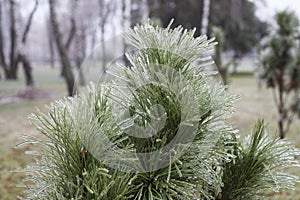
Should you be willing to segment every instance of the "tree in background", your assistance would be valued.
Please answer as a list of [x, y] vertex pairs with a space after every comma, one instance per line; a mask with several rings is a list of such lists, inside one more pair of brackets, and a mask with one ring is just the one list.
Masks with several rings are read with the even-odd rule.
[[[55, 15], [50, 14], [49, 32], [48, 34], [49, 40], [50, 60], [53, 60], [54, 56], [53, 42], [55, 42], [56, 51], [61, 63], [61, 75], [65, 78], [69, 94], [72, 89], [72, 80], [75, 79], [74, 74], [77, 72], [80, 85], [84, 85], [85, 83], [87, 69], [82, 69], [82, 63], [87, 56], [95, 61], [99, 59], [99, 62], [102, 62], [102, 69], [105, 70], [105, 60], [107, 59], [109, 47], [105, 47], [105, 40], [108, 35], [106, 31], [108, 27], [113, 29], [117, 20], [113, 17], [120, 8], [121, 10], [121, 5], [117, 5], [117, 1], [98, 0], [84, 1], [74, 0], [70, 0], [65, 3], [53, 2], [55, 6], [54, 9]], [[99, 54], [95, 56], [95, 52], [92, 52], [98, 42], [101, 44]], [[60, 32], [59, 37], [62, 44], [57, 46], [57, 32], [56, 28]], [[69, 74], [67, 80], [64, 74], [67, 71], [73, 73], [73, 79]], [[56, 24], [54, 23], [51, 17], [55, 17]], [[70, 70], [66, 70], [68, 67], [63, 67], [70, 65]], [[61, 53], [63, 48], [65, 53]], [[92, 54], [88, 55], [91, 50]]]
[[[58, 100], [50, 105], [49, 114], [36, 113], [32, 117], [32, 122], [47, 139], [27, 137], [27, 142], [33, 144], [41, 144], [40, 153], [34, 152], [34, 155], [40, 155], [36, 165], [30, 166], [25, 170], [27, 177], [24, 185], [27, 189], [27, 199], [61, 199], [150, 200], [174, 200], [197, 199], [209, 200], [252, 199], [266, 199], [261, 190], [268, 188], [277, 191], [281, 188], [293, 188], [297, 177], [282, 173], [282, 169], [299, 164], [295, 158], [300, 152], [287, 142], [269, 139], [266, 134], [263, 121], [258, 122], [251, 137], [242, 142], [237, 140], [233, 128], [226, 122], [236, 98], [226, 93], [222, 85], [209, 86], [207, 76], [198, 66], [199, 55], [213, 49], [214, 43], [205, 36], [194, 38], [194, 31], [178, 27], [174, 29], [155, 27], [150, 23], [130, 30], [125, 37], [130, 44], [136, 47], [139, 51], [128, 55], [132, 68], [122, 67], [123, 71], [115, 75], [117, 79], [111, 80], [102, 88], [100, 84], [92, 85], [77, 96]], [[162, 127], [152, 136], [152, 121], [166, 119]], [[151, 109], [158, 104], [163, 107], [161, 118], [153, 115]], [[118, 90], [119, 86], [129, 88], [132, 99]], [[133, 136], [131, 127], [137, 126], [150, 132], [137, 131], [139, 135]], [[126, 109], [130, 116], [120, 123], [119, 116]], [[150, 138], [142, 136], [142, 133], [151, 134]], [[194, 137], [190, 143], [185, 140], [192, 136]], [[176, 157], [177, 153], [181, 153], [184, 148], [182, 156]], [[181, 135], [179, 131], [184, 131], [188, 134]], [[159, 151], [166, 146], [168, 151]], [[95, 159], [96, 154], [104, 159]], [[141, 156], [136, 153], [147, 153]], [[123, 129], [119, 124], [124, 124]], [[128, 152], [133, 157], [128, 157]]]
[[215, 38], [216, 42], [218, 42], [218, 43], [215, 47], [215, 52], [213, 58], [217, 68], [222, 78], [223, 82], [224, 85], [228, 85], [229, 82], [228, 77], [229, 74], [228, 70], [231, 63], [230, 61], [225, 64], [224, 65], [223, 59], [224, 43], [224, 35], [223, 31], [219, 28], [217, 27], [213, 27], [213, 35]]
[[[234, 56], [238, 58], [249, 52], [254, 46], [257, 41], [256, 33], [259, 20], [255, 15], [255, 6], [253, 2], [241, 0], [226, 0], [224, 1], [218, 1], [218, 3], [214, 3], [211, 8], [210, 23], [211, 27], [216, 26], [220, 27], [224, 32], [226, 40], [225, 46], [226, 48], [234, 51]], [[224, 12], [225, 9], [228, 12]]]
[[74, 16], [72, 14], [71, 21], [72, 27], [69, 33], [69, 36], [65, 44], [63, 43], [62, 39], [62, 35], [59, 29], [59, 25], [57, 19], [56, 9], [55, 4], [56, 6], [56, 1], [54, 0], [49, 0], [50, 16], [51, 24], [56, 45], [58, 53], [59, 54], [62, 67], [62, 74], [65, 79], [69, 96], [73, 96], [77, 89], [76, 90], [75, 80], [70, 59], [67, 53], [67, 51], [71, 44], [72, 40], [75, 35], [76, 31], [75, 22]]
[[300, 76], [299, 31], [299, 21], [295, 13], [290, 11], [283, 11], [277, 13], [275, 17], [277, 25], [276, 32], [272, 35], [267, 48], [263, 53], [261, 61], [261, 77], [266, 83], [268, 88], [272, 88], [274, 99], [279, 117], [278, 122], [280, 138], [284, 138], [288, 132], [291, 124], [296, 115], [300, 116]]
[[[8, 0], [9, 7], [9, 11], [2, 13], [3, 5], [3, 1], [0, 1], [0, 64], [4, 70], [5, 78], [9, 80], [17, 80], [18, 76], [17, 75], [19, 62], [23, 64], [24, 72], [27, 86], [31, 86], [34, 85], [34, 82], [32, 74], [32, 69], [31, 64], [26, 53], [26, 44], [29, 31], [32, 24], [33, 17], [37, 9], [38, 4], [38, 0], [36, 0], [33, 8], [29, 15], [27, 22], [26, 20], [24, 31], [17, 29], [16, 25], [17, 23], [16, 16], [18, 11], [16, 8], [16, 4], [15, 0]], [[9, 18], [10, 25], [9, 30], [9, 35], [7, 39], [4, 38], [4, 28], [2, 23], [2, 19], [3, 15], [5, 18]], [[6, 53], [6, 49], [5, 44], [6, 41], [9, 41], [9, 53]], [[20, 38], [18, 38], [17, 32], [21, 32]]]
[[185, 27], [190, 29], [196, 27], [195, 37], [201, 35], [201, 25], [203, 13], [203, 0], [189, 0], [185, 1], [177, 0], [148, 0], [149, 8], [149, 14], [150, 18], [154, 20], [156, 19], [160, 20], [162, 26], [165, 27], [168, 25], [171, 19], [175, 19], [172, 27], [178, 26], [179, 24]]
[[[255, 14], [255, 5], [252, 1], [244, 0], [211, 0], [210, 4], [209, 25], [208, 35], [212, 35], [212, 27], [216, 26], [221, 28], [224, 32], [225, 41], [224, 46], [226, 50], [232, 50], [234, 53], [233, 58], [239, 59], [247, 53], [252, 50], [261, 37], [266, 34], [266, 30], [260, 25], [265, 23], [260, 21]], [[157, 18], [161, 20], [163, 26], [166, 27], [171, 19], [174, 18], [175, 20], [174, 26], [180, 24], [187, 28], [197, 27], [196, 36], [201, 34], [200, 31], [202, 27], [201, 21], [202, 23], [204, 0], [189, 0], [185, 1], [177, 0], [149, 0], [150, 14], [150, 18]]]
[[3, 13], [3, 3], [4, 2], [0, 1], [0, 62], [1, 62], [0, 64], [4, 71], [6, 78], [7, 80], [9, 77], [9, 70], [6, 62], [5, 51], [4, 35], [3, 34], [4, 30], [3, 32], [3, 23], [2, 19]]
[[[255, 14], [255, 3], [247, 0], [229, 0], [221, 1], [213, 0], [213, 5], [211, 8], [210, 23], [210, 27], [217, 26], [221, 28], [224, 32], [225, 41], [224, 46], [226, 50], [230, 50], [234, 53], [231, 58], [234, 62], [233, 63], [233, 72], [237, 72], [238, 62], [243, 56], [251, 51], [256, 45], [261, 38], [261, 36], [265, 31], [260, 24], [264, 23], [257, 18]], [[226, 10], [226, 12], [223, 11]]]

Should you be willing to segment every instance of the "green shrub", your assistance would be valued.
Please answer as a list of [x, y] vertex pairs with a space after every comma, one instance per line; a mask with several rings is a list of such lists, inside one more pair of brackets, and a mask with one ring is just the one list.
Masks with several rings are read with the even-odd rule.
[[168, 199], [172, 200], [187, 199], [255, 199], [261, 190], [270, 187], [277, 191], [281, 187], [292, 188], [297, 177], [278, 173], [279, 169], [296, 165], [295, 156], [300, 153], [288, 143], [276, 140], [266, 140], [263, 122], [259, 121], [249, 143], [240, 143], [236, 138], [234, 129], [226, 121], [233, 109], [233, 103], [237, 97], [227, 94], [224, 87], [218, 84], [209, 84], [210, 74], [202, 69], [211, 63], [207, 52], [213, 50], [214, 43], [205, 36], [194, 38], [194, 30], [189, 31], [179, 27], [172, 29], [155, 27], [148, 23], [131, 29], [124, 37], [138, 49], [138, 54], [127, 55], [132, 65], [131, 68], [122, 67], [122, 73], [108, 72], [114, 77], [104, 84], [92, 85], [75, 97], [58, 100], [50, 105], [48, 115], [39, 112], [31, 116], [31, 121], [43, 135], [42, 139], [26, 136], [26, 142], [41, 144], [41, 150], [33, 154], [40, 156], [36, 163], [25, 169], [27, 177], [24, 181], [28, 199], [98, 199], [111, 200], [122, 199], [143, 200]]

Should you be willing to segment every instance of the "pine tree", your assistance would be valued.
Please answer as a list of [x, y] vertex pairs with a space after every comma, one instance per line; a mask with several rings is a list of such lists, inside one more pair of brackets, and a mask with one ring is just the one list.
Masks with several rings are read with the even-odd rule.
[[196, 199], [243, 199], [252, 195], [258, 200], [260, 190], [271, 186], [276, 190], [282, 187], [292, 188], [297, 177], [278, 173], [278, 169], [296, 165], [295, 155], [300, 154], [293, 146], [282, 141], [268, 140], [265, 134], [263, 122], [258, 122], [250, 142], [240, 143], [235, 136], [235, 130], [225, 122], [233, 110], [233, 103], [237, 97], [227, 94], [223, 86], [218, 84], [208, 85], [209, 75], [201, 69], [210, 63], [208, 57], [198, 57], [213, 49], [215, 43], [204, 36], [194, 38], [195, 30], [186, 30], [179, 26], [175, 29], [155, 27], [150, 22], [130, 30], [125, 36], [126, 40], [138, 49], [138, 53], [127, 55], [131, 68], [121, 66], [122, 70], [119, 74], [113, 70], [107, 73], [113, 75], [103, 84], [91, 85], [84, 91], [78, 95], [56, 101], [50, 105], [48, 115], [39, 112], [31, 116], [31, 121], [44, 136], [43, 139], [27, 136], [26, 143], [36, 143], [42, 145], [32, 154], [40, 156], [36, 163], [25, 169], [27, 177], [24, 181], [28, 199], [93, 199], [114, 200], [119, 199], [144, 200], [167, 199], [171, 200]]
[[263, 53], [261, 61], [261, 78], [266, 81], [267, 87], [273, 89], [274, 99], [279, 117], [278, 118], [278, 124], [280, 137], [284, 138], [289, 130], [291, 124], [293, 120], [297, 115], [300, 117], [300, 70], [299, 37], [299, 21], [295, 13], [288, 11], [277, 12], [275, 17], [277, 24], [277, 28], [276, 33], [272, 35], [269, 44]]

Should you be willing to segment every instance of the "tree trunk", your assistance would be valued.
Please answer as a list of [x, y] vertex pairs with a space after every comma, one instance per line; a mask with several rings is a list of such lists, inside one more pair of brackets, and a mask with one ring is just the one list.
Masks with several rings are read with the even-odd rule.
[[[129, 27], [130, 29], [131, 21], [131, 0], [123, 0], [122, 3], [123, 21], [123, 31], [128, 31]], [[125, 40], [124, 38], [123, 43], [123, 60], [126, 66], [130, 67], [131, 64], [130, 63], [125, 54], [126, 54], [127, 50], [128, 50], [129, 46]]]
[[283, 126], [283, 122], [282, 117], [280, 114], [280, 118], [278, 122], [279, 128], [279, 133], [280, 139], [284, 139], [286, 134], [285, 134]]
[[209, 21], [210, 9], [210, 0], [204, 0], [203, 9], [202, 23], [201, 26], [202, 27], [201, 30], [201, 34], [203, 35], [207, 35]]
[[[83, 70], [80, 64], [78, 66], [78, 61], [80, 60], [77, 60], [77, 66], [78, 72], [79, 84], [82, 86], [84, 86], [86, 83], [83, 72]], [[81, 64], [81, 61], [80, 62]]]
[[[34, 83], [33, 78], [31, 72], [31, 67], [30, 63], [25, 54], [21, 52], [25, 48], [27, 36], [30, 29], [33, 17], [37, 9], [38, 4], [38, 0], [35, 1], [35, 5], [33, 9], [30, 14], [23, 33], [20, 38], [21, 38], [21, 44], [17, 42], [16, 18], [15, 13], [16, 13], [15, 8], [15, 4], [14, 0], [9, 0], [9, 10], [10, 28], [9, 30], [10, 42], [9, 63], [6, 63], [4, 52], [4, 45], [2, 25], [2, 16], [1, 1], [0, 4], [0, 63], [4, 69], [6, 75], [6, 79], [11, 79], [16, 80], [17, 76], [18, 64], [20, 60], [23, 63], [26, 80], [26, 85], [33, 85]], [[23, 48], [17, 48], [21, 46]]]
[[15, 15], [15, 4], [14, 0], [10, 0], [10, 7], [9, 11], [10, 15], [10, 40], [10, 68], [8, 76], [8, 79], [11, 79], [16, 80], [17, 78], [17, 67], [16, 48], [16, 43], [17, 37], [15, 23], [16, 22]]
[[284, 69], [282, 68], [279, 73], [280, 73], [279, 80], [278, 79], [279, 88], [278, 86], [279, 92], [279, 106], [278, 104], [279, 119], [278, 123], [279, 129], [280, 138], [282, 139], [285, 138], [286, 134], [286, 131], [284, 129], [284, 125], [286, 118], [285, 112], [284, 107], [285, 109], [283, 96], [284, 88]]
[[[67, 55], [68, 53], [69, 48], [70, 50], [71, 45], [76, 33], [76, 29], [77, 29], [74, 17], [74, 13], [75, 11], [73, 9], [77, 7], [75, 7], [73, 6], [74, 4], [72, 5], [72, 13], [71, 17], [72, 15], [70, 22], [71, 20], [71, 26], [68, 38], [67, 37], [67, 41], [65, 45], [65, 51]], [[61, 76], [64, 77], [64, 70], [62, 67], [61, 72]], [[71, 64], [71, 61], [70, 62]]]
[[22, 54], [19, 54], [19, 61], [22, 62], [25, 76], [26, 82], [26, 86], [33, 86], [34, 84], [34, 82], [32, 74], [32, 68], [30, 63], [26, 56]]
[[[27, 87], [28, 86], [33, 86], [34, 84], [34, 82], [32, 74], [32, 68], [30, 62], [25, 53], [22, 53], [23, 49], [22, 47], [19, 51], [16, 62], [16, 64], [17, 66], [19, 62], [22, 62], [24, 70], [25, 78]], [[29, 32], [32, 22], [33, 17], [35, 12], [36, 12], [38, 4], [38, 0], [36, 0], [35, 3], [35, 5], [29, 16], [28, 20], [26, 24], [24, 32], [22, 36], [21, 44], [25, 47], [27, 39], [27, 36]]]
[[2, 3], [0, 0], [0, 64], [3, 69], [4, 73], [6, 78], [8, 78], [8, 75], [9, 73], [5, 57], [4, 52], [5, 45], [4, 44], [3, 36], [2, 21]]
[[86, 83], [84, 76], [82, 67], [80, 67], [82, 66], [77, 64], [78, 72], [79, 84], [82, 86], [84, 86]]
[[61, 34], [59, 30], [59, 26], [56, 17], [55, 4], [55, 0], [49, 0], [50, 16], [52, 26], [56, 43], [56, 44], [63, 70], [62, 71], [67, 87], [69, 96], [73, 96], [74, 94], [77, 90], [74, 77], [72, 70], [71, 63], [68, 57], [65, 46], [62, 41], [62, 39]]
[[232, 74], [236, 74], [237, 73], [238, 63], [239, 65], [239, 60], [241, 57], [239, 53], [237, 52], [236, 51], [233, 57], [233, 67]]

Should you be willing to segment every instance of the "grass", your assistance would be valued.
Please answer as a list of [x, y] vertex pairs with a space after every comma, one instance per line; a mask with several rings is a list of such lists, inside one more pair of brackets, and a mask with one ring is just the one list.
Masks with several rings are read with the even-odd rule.
[[[16, 199], [16, 196], [22, 194], [22, 189], [16, 187], [16, 184], [19, 184], [24, 175], [19, 173], [12, 173], [12, 171], [23, 167], [28, 163], [33, 161], [31, 157], [27, 156], [24, 152], [32, 147], [28, 146], [17, 149], [13, 147], [22, 140], [21, 137], [24, 134], [38, 135], [37, 131], [34, 130], [27, 120], [27, 115], [35, 111], [37, 107], [43, 109], [45, 104], [56, 98], [62, 97], [66, 94], [66, 90], [64, 82], [59, 76], [59, 70], [45, 67], [36, 67], [34, 70], [35, 81], [40, 89], [50, 92], [52, 98], [39, 100], [14, 103], [0, 104], [0, 193], [0, 200], [7, 200]], [[241, 76], [237, 75], [232, 77], [230, 86], [228, 92], [240, 95], [240, 99], [236, 104], [236, 111], [230, 121], [240, 130], [241, 138], [250, 132], [255, 121], [259, 118], [264, 118], [269, 124], [268, 129], [270, 135], [276, 135], [277, 123], [276, 125], [277, 116], [272, 97], [271, 91], [264, 89], [258, 89], [255, 79], [250, 75], [245, 75]], [[21, 89], [24, 82], [22, 75], [19, 81], [15, 82], [11, 82], [1, 81], [0, 86], [0, 96], [8, 95], [16, 92]], [[271, 199], [284, 200], [300, 200], [300, 183], [295, 191], [282, 191], [278, 194], [274, 194], [270, 191], [265, 191]], [[295, 120], [287, 139], [291, 141], [300, 147], [300, 125], [299, 120]], [[300, 175], [299, 169], [289, 169], [292, 173]]]
[[[22, 141], [21, 136], [25, 134], [37, 135], [38, 134], [29, 123], [27, 120], [27, 116], [31, 113], [35, 111], [38, 107], [42, 108], [52, 100], [66, 94], [63, 80], [58, 76], [59, 72], [58, 69], [51, 70], [45, 67], [34, 68], [34, 75], [37, 86], [43, 90], [50, 92], [50, 99], [46, 99], [13, 103], [0, 104], [0, 137], [1, 135], [0, 144], [0, 200], [7, 200], [16, 199], [16, 196], [22, 194], [22, 189], [15, 186], [24, 178], [24, 175], [20, 173], [13, 173], [12, 171], [23, 167], [28, 163], [33, 161], [31, 157], [26, 155], [24, 152], [30, 148], [29, 146], [16, 149], [15, 145]], [[19, 80], [15, 81], [1, 81], [0, 88], [0, 97], [2, 96], [11, 95], [22, 89], [24, 84], [24, 77], [21, 75]]]
[[[263, 88], [259, 88], [256, 80], [251, 76], [241, 76], [237, 75], [232, 77], [231, 84], [229, 90], [230, 93], [237, 94], [240, 96], [240, 100], [235, 104], [236, 110], [231, 120], [234, 125], [240, 130], [240, 136], [243, 137], [250, 133], [253, 125], [258, 118], [264, 118], [268, 125], [267, 129], [269, 134], [272, 136], [278, 136], [277, 127], [277, 119], [278, 119], [275, 106], [272, 95], [271, 90]], [[279, 194], [275, 194], [271, 191], [265, 191], [271, 199], [278, 200], [300, 200], [300, 182], [296, 186], [296, 190], [292, 191], [286, 190], [282, 190]], [[295, 119], [288, 134], [286, 139], [290, 141], [300, 148], [300, 119]], [[288, 171], [294, 174], [300, 176], [299, 168], [292, 168]]]

